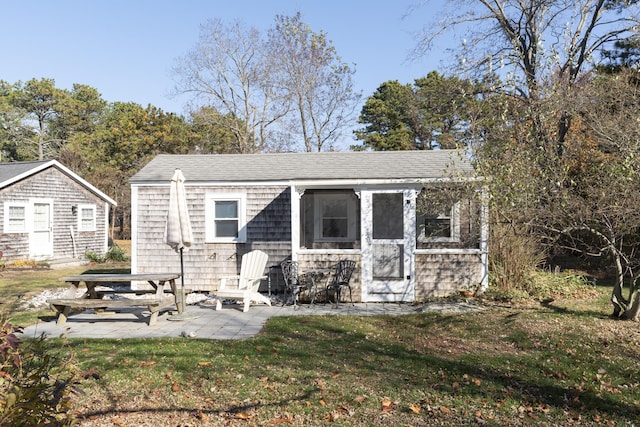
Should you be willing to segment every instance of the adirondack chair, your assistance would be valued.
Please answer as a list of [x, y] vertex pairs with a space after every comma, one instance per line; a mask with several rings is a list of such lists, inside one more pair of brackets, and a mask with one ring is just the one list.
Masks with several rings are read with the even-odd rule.
[[268, 258], [267, 254], [259, 250], [255, 250], [242, 255], [240, 276], [233, 276], [238, 278], [238, 288], [227, 288], [227, 278], [221, 278], [220, 283], [220, 289], [217, 291], [216, 310], [222, 309], [222, 300], [228, 299], [243, 300], [243, 312], [248, 312], [251, 302], [264, 303], [271, 306], [271, 300], [258, 292], [258, 290], [261, 280], [266, 279], [264, 272]]

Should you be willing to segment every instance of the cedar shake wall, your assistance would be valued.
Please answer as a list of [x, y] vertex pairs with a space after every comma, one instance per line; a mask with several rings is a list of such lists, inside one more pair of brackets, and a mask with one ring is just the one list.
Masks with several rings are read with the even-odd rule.
[[420, 301], [435, 297], [442, 297], [456, 293], [463, 288], [475, 290], [479, 287], [482, 277], [482, 266], [479, 254], [416, 254], [416, 300]]
[[[53, 260], [74, 257], [74, 239], [76, 250], [75, 257], [84, 257], [85, 252], [93, 252], [101, 255], [105, 253], [106, 230], [105, 201], [93, 194], [77, 182], [55, 168], [48, 168], [19, 182], [0, 190], [0, 248], [3, 252], [3, 258], [9, 262], [29, 259], [29, 233], [4, 233], [4, 202], [27, 202], [31, 199], [49, 199], [53, 201], [52, 217], [53, 221]], [[81, 204], [96, 205], [96, 232], [78, 232], [78, 213], [72, 216], [72, 206]]]
[[[273, 292], [283, 287], [281, 276], [278, 272], [280, 263], [291, 256], [290, 191], [288, 186], [242, 186], [224, 187], [192, 186], [187, 182], [186, 189], [187, 201], [193, 234], [193, 243], [183, 255], [185, 288], [200, 291], [210, 292], [218, 288], [220, 278], [239, 274], [242, 255], [257, 248], [269, 254], [265, 275], [271, 275]], [[180, 272], [180, 256], [163, 242], [168, 206], [169, 186], [140, 186], [138, 191], [137, 244], [137, 273]], [[205, 243], [205, 195], [210, 192], [221, 193], [246, 193], [247, 242], [239, 244], [233, 243]], [[268, 281], [264, 280], [259, 291], [267, 292], [268, 288]]]

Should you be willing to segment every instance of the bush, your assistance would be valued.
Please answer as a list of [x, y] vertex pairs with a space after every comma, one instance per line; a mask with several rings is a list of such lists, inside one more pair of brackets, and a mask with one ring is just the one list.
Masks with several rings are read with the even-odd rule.
[[84, 253], [84, 255], [86, 259], [93, 263], [103, 263], [104, 261], [104, 257], [94, 252], [89, 251]]
[[105, 261], [122, 262], [127, 261], [126, 252], [121, 248], [117, 246], [114, 246], [109, 249], [105, 255]]
[[516, 299], [529, 294], [534, 284], [532, 275], [544, 259], [544, 254], [535, 238], [523, 229], [517, 229], [511, 226], [503, 224], [492, 224], [492, 231], [489, 252], [490, 292], [493, 296], [498, 296], [502, 299]]
[[70, 402], [70, 395], [75, 376], [75, 370], [72, 364], [72, 358], [63, 356], [60, 349], [53, 351], [45, 342], [44, 337], [24, 343], [17, 338], [15, 334], [19, 330], [0, 318], [0, 426], [46, 425], [53, 426], [71, 426], [74, 422], [73, 416], [69, 414]]
[[124, 250], [116, 246], [114, 246], [108, 250], [104, 256], [102, 256], [94, 252], [86, 252], [85, 256], [90, 262], [95, 263], [118, 262], [127, 261], [126, 254]]

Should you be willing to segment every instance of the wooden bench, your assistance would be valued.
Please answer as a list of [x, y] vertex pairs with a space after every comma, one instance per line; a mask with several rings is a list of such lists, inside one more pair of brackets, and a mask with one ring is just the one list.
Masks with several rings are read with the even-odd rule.
[[[109, 289], [103, 289], [99, 290], [94, 291], [98, 297], [101, 298], [107, 295], [119, 294], [128, 294], [138, 296], [151, 294], [155, 295], [158, 291], [151, 289], [125, 289], [121, 290]], [[168, 294], [172, 294], [172, 289], [164, 289], [163, 291], [165, 295]], [[185, 295], [193, 292], [193, 290], [189, 289], [184, 289]]]
[[100, 299], [64, 298], [52, 299], [46, 300], [50, 305], [58, 314], [57, 325], [64, 325], [72, 308], [103, 310], [110, 308], [136, 307], [138, 306], [147, 307], [151, 313], [148, 324], [150, 326], [156, 323], [158, 314], [162, 309], [173, 306], [175, 307], [175, 301], [174, 297], [165, 297], [161, 299], [155, 298], [145, 298], [131, 299], [127, 298], [117, 299]]
[[[65, 297], [47, 300], [53, 310], [58, 313], [57, 325], [64, 325], [72, 309], [82, 308], [87, 309], [104, 310], [108, 308], [129, 307], [147, 307], [151, 313], [148, 323], [150, 326], [156, 323], [160, 310], [173, 306], [177, 308], [180, 314], [183, 310], [182, 292], [178, 295], [175, 280], [179, 275], [171, 273], [164, 274], [87, 274], [64, 277], [60, 279], [70, 285]], [[133, 281], [145, 281], [154, 289], [104, 289], [103, 287], [126, 283], [130, 286]], [[104, 298], [107, 294], [143, 295], [152, 294], [152, 298], [130, 298], [112, 299]], [[76, 297], [81, 282], [87, 286], [87, 291], [80, 297]], [[165, 288], [166, 283], [169, 287]]]

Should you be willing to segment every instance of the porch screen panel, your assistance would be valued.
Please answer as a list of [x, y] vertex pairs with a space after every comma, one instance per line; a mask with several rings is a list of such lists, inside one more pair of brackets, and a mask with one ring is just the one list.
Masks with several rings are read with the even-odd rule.
[[404, 239], [403, 213], [403, 195], [400, 193], [374, 193], [372, 198], [373, 208], [373, 239]]
[[372, 246], [373, 256], [373, 279], [400, 279], [404, 276], [403, 265], [404, 246], [400, 244], [381, 244], [377, 243]]

